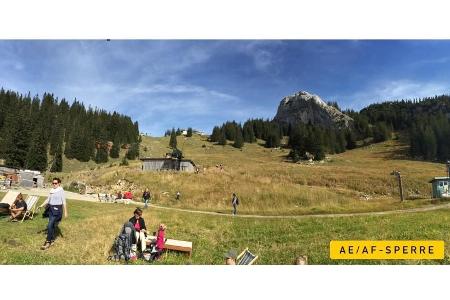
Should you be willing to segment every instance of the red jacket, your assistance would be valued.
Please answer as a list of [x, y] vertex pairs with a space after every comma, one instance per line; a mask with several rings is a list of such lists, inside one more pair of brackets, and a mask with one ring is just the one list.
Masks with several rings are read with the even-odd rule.
[[165, 232], [163, 230], [159, 230], [157, 234], [156, 244], [156, 248], [159, 250], [163, 250], [164, 248]]
[[123, 197], [123, 198], [128, 199], [132, 199], [132, 193], [128, 191], [126, 192], [124, 192]]

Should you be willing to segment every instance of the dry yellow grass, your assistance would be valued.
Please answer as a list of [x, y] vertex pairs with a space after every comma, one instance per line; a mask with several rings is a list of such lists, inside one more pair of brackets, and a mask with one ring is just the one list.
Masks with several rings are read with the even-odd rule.
[[[294, 164], [286, 160], [289, 149], [267, 149], [258, 144], [245, 144], [242, 151], [229, 146], [214, 145], [208, 142], [205, 137], [195, 136], [191, 138], [178, 137], [178, 146], [183, 150], [185, 157], [193, 160], [200, 168], [200, 174], [194, 174], [171, 172], [141, 172], [139, 161], [130, 162], [130, 166], [124, 167], [102, 165], [99, 169], [60, 174], [65, 182], [73, 180], [82, 180], [94, 186], [110, 185], [125, 177], [138, 186], [134, 193], [140, 195], [145, 187], [149, 187], [154, 196], [154, 202], [161, 205], [221, 212], [230, 212], [231, 193], [236, 192], [241, 200], [240, 213], [257, 214], [297, 214], [374, 211], [396, 209], [429, 204], [431, 188], [428, 181], [431, 177], [445, 175], [445, 166], [441, 164], [407, 160], [402, 155], [406, 146], [394, 140], [330, 156], [329, 161], [312, 165], [304, 164]], [[162, 138], [143, 137], [141, 148], [141, 156], [160, 157], [168, 151], [168, 137]], [[406, 196], [418, 192], [423, 199], [399, 203], [399, 194], [395, 177], [390, 175], [391, 170], [398, 170], [402, 172]], [[176, 190], [182, 193], [181, 201], [174, 201]], [[222, 172], [215, 166], [219, 164], [225, 165]]]

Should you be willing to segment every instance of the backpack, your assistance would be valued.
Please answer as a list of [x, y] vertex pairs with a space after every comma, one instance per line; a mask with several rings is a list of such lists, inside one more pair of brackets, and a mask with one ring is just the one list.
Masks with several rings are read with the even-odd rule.
[[134, 230], [132, 223], [128, 222], [123, 225], [121, 232], [115, 239], [113, 247], [114, 254], [108, 258], [110, 259], [117, 260], [124, 260], [127, 262], [131, 259], [131, 246], [133, 242], [135, 228]]

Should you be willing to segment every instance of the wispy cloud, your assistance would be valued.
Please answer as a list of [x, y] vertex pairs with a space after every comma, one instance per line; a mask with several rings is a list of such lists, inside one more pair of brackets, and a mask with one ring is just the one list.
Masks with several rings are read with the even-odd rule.
[[440, 82], [424, 82], [405, 79], [400, 80], [382, 81], [368, 87], [346, 96], [342, 98], [348, 99], [347, 106], [348, 107], [360, 109], [372, 103], [377, 102], [389, 101], [407, 99], [415, 99], [450, 93], [450, 83]]

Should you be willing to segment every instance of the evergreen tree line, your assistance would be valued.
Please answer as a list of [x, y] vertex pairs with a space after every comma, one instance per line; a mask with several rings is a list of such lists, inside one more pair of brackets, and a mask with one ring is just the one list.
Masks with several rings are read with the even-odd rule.
[[417, 158], [432, 161], [447, 161], [450, 157], [450, 130], [449, 126], [450, 108], [450, 95], [437, 96], [419, 99], [394, 101], [371, 105], [361, 111], [361, 114], [366, 116], [371, 121], [382, 121], [388, 129], [402, 131], [408, 134], [410, 147], [409, 151], [411, 156]]
[[245, 143], [254, 143], [257, 139], [261, 139], [265, 141], [265, 146], [269, 148], [279, 147], [281, 143], [281, 138], [283, 134], [282, 130], [278, 123], [272, 122], [268, 120], [258, 119], [249, 119], [242, 125], [233, 121], [228, 121], [220, 126], [215, 126], [210, 137], [210, 142], [216, 142], [220, 145], [226, 145], [228, 140], [233, 141], [232, 147], [242, 148]]
[[[252, 143], [259, 139], [265, 141], [265, 147], [271, 148], [280, 147], [283, 135], [289, 137], [288, 146], [293, 149], [289, 155], [294, 161], [309, 158], [313, 156], [315, 160], [319, 160], [323, 159], [326, 153], [334, 154], [343, 152], [348, 149], [353, 149], [357, 147], [357, 141], [371, 138], [375, 142], [379, 142], [384, 141], [390, 138], [392, 129], [383, 122], [377, 122], [375, 125], [369, 124], [368, 117], [353, 111], [347, 111], [354, 120], [353, 127], [344, 129], [330, 128], [324, 128], [320, 126], [308, 124], [300, 124], [296, 125], [286, 124], [282, 124], [262, 119], [249, 119], [242, 126], [234, 121], [229, 121], [222, 124], [222, 126], [215, 126], [210, 137], [210, 142], [216, 142], [221, 145], [226, 145], [227, 140], [233, 141], [233, 146], [240, 148], [245, 143]], [[243, 142], [241, 144], [240, 137], [242, 135]], [[339, 107], [336, 102], [335, 107]]]
[[[93, 159], [98, 163], [107, 161], [109, 156], [118, 158], [121, 145], [131, 144], [127, 154], [129, 159], [133, 159], [139, 155], [139, 144], [140, 140], [138, 122], [133, 123], [130, 117], [116, 113], [109, 113], [104, 110], [94, 109], [90, 107], [86, 109], [83, 103], [76, 100], [70, 105], [64, 98], [60, 101], [51, 94], [45, 93], [41, 99], [37, 96], [31, 98], [30, 94], [24, 96], [10, 90], [6, 91], [2, 88], [0, 92], [0, 157], [4, 158], [8, 166], [19, 168], [25, 168], [43, 171], [47, 169], [49, 162], [47, 157], [50, 153], [51, 171], [62, 171], [62, 155], [65, 154], [67, 158], [74, 158], [84, 162]], [[108, 141], [114, 142], [110, 150]]]
[[[173, 132], [174, 132], [176, 136], [180, 136], [182, 134], [182, 130], [179, 128], [178, 127], [176, 131], [173, 127], [172, 130], [169, 129], [165, 131], [164, 137], [165, 136], [171, 136]], [[187, 137], [192, 137], [193, 133], [193, 130], [190, 126], [187, 130]]]
[[431, 161], [440, 161], [445, 162], [450, 159], [450, 121], [446, 114], [440, 113], [435, 116], [422, 117], [415, 119], [409, 131], [410, 143], [410, 155], [413, 157]]

